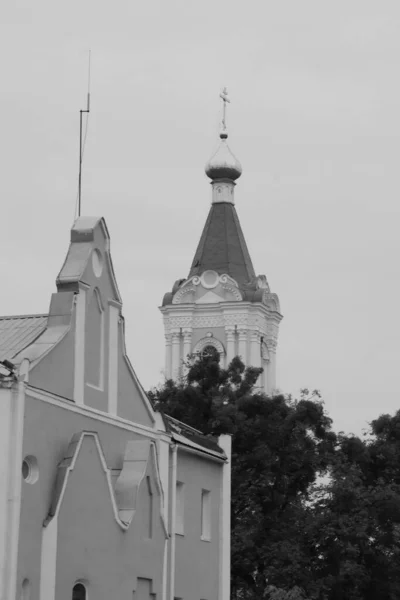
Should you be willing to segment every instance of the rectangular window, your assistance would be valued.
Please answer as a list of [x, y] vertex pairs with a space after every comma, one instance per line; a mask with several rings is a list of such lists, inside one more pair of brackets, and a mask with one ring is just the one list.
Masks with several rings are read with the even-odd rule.
[[175, 529], [177, 534], [184, 535], [184, 483], [177, 480], [176, 487], [176, 520]]
[[201, 539], [206, 541], [210, 541], [211, 537], [211, 498], [210, 491], [203, 489], [201, 495]]

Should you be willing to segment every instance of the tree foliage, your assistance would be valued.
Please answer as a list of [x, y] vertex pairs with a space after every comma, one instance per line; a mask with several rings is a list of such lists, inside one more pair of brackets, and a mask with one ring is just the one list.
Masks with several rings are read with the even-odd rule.
[[187, 364], [187, 376], [180, 382], [167, 381], [161, 388], [152, 390], [149, 395], [156, 408], [209, 435], [232, 434], [232, 597], [236, 600], [388, 600], [400, 598], [400, 411], [393, 417], [385, 415], [372, 422], [369, 440], [332, 432], [331, 422], [318, 395], [304, 390], [297, 401], [282, 395], [267, 397], [255, 386], [261, 369], [246, 368], [237, 356], [225, 370], [220, 366], [218, 353], [192, 357]]
[[168, 380], [161, 389], [153, 390], [149, 394], [156, 408], [208, 434], [217, 435], [224, 433], [232, 433], [232, 588], [237, 598], [262, 597], [270, 579], [275, 585], [292, 587], [303, 580], [308, 558], [294, 549], [300, 545], [305, 514], [302, 502], [311, 483], [315, 481], [317, 474], [327, 469], [329, 453], [336, 438], [330, 431], [331, 420], [325, 415], [322, 403], [304, 397], [297, 403], [279, 395], [269, 399], [255, 387], [261, 369], [245, 368], [240, 359], [235, 357], [226, 370], [221, 367], [218, 354], [210, 354], [199, 358], [193, 357], [189, 363], [186, 379], [179, 383]]
[[317, 589], [324, 592], [329, 599], [393, 600], [400, 597], [400, 411], [393, 418], [386, 414], [371, 423], [372, 439], [365, 441], [355, 436], [339, 435], [337, 447], [331, 464], [331, 477], [328, 483], [317, 491], [317, 499], [310, 516], [309, 536], [314, 547], [313, 572]]

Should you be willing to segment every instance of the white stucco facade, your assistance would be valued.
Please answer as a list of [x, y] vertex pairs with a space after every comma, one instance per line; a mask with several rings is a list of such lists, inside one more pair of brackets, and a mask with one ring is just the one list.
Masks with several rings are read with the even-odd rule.
[[178, 288], [172, 298], [172, 303], [161, 308], [164, 320], [166, 352], [165, 377], [177, 379], [184, 374], [184, 362], [189, 354], [200, 352], [207, 346], [212, 346], [218, 350], [224, 368], [237, 355], [241, 357], [246, 366], [261, 367], [265, 370], [261, 375], [259, 385], [267, 393], [272, 393], [276, 388], [276, 354], [279, 324], [282, 317], [279, 311], [279, 301], [276, 294], [271, 293], [265, 277], [258, 277], [256, 282], [260, 302], [246, 301], [236, 281], [227, 274], [219, 275], [215, 271], [207, 270], [200, 277], [196, 276], [188, 279]]

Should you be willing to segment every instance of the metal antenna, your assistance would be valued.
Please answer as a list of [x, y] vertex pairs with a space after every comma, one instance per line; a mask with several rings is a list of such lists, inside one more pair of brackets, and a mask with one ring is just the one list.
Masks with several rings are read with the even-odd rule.
[[[79, 151], [79, 172], [78, 195], [78, 217], [82, 216], [81, 215], [81, 194], [82, 172], [82, 162], [83, 158], [84, 146], [82, 146], [82, 129], [83, 131], [82, 122], [82, 117], [83, 113], [90, 114], [90, 78], [91, 56], [91, 52], [89, 49], [88, 77], [87, 107], [85, 110], [80, 110], [80, 128]], [[86, 121], [86, 126], [85, 139], [83, 143], [84, 145], [86, 141], [87, 123]]]

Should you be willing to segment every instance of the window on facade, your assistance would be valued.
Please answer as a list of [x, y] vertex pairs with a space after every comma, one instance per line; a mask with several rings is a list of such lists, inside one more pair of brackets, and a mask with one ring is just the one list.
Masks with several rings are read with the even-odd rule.
[[211, 537], [211, 500], [210, 491], [203, 489], [201, 497], [201, 538], [208, 541]]
[[87, 600], [86, 590], [85, 586], [81, 583], [76, 583], [73, 588], [72, 595], [72, 600]]
[[184, 533], [184, 483], [177, 480], [176, 487], [176, 523], [175, 525], [176, 533], [183, 535]]
[[202, 351], [202, 357], [207, 357], [212, 358], [218, 356], [218, 352], [216, 348], [212, 345], [206, 345]]
[[28, 579], [24, 579], [22, 583], [21, 594], [20, 598], [22, 599], [20, 600], [30, 600], [31, 596], [31, 585], [29, 580]]

